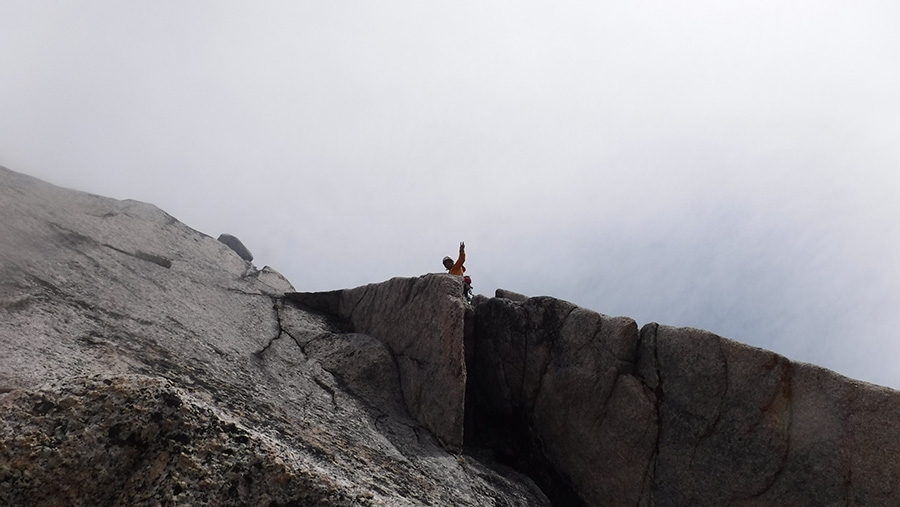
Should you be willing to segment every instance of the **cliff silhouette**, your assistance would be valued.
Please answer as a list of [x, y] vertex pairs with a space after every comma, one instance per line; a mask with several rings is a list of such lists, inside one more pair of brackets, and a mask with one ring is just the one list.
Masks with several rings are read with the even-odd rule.
[[249, 250], [230, 234], [218, 241], [187, 226], [150, 204], [112, 199], [64, 189], [0, 167], [0, 505], [411, 505], [759, 506], [900, 505], [900, 393], [696, 329], [637, 323], [628, 317], [612, 317], [551, 297], [529, 297], [505, 290], [465, 303], [460, 277], [434, 273], [327, 292], [302, 292], [271, 267], [255, 268]]

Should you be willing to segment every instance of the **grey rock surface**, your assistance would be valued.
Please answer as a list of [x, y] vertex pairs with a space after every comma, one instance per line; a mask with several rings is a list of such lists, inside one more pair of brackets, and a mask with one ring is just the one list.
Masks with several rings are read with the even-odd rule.
[[462, 284], [460, 277], [442, 274], [431, 274], [415, 278], [395, 278], [382, 283], [338, 291], [288, 294], [287, 298], [303, 307], [321, 311], [345, 321], [353, 331], [376, 337], [384, 344], [397, 365], [400, 391], [406, 408], [415, 419], [428, 428], [446, 445], [457, 447], [463, 445], [466, 380], [464, 336], [467, 315], [471, 316], [471, 311], [461, 298]]
[[268, 266], [258, 270], [222, 243], [188, 227], [153, 206], [67, 190], [0, 168], [0, 505], [494, 505], [701, 506], [803, 506], [900, 505], [900, 392], [857, 381], [698, 329], [638, 324], [626, 317], [610, 317], [549, 297], [530, 298], [505, 291], [464, 304], [459, 277], [428, 275], [327, 292], [298, 293], [289, 281]]
[[230, 248], [244, 260], [250, 263], [253, 259], [253, 255], [240, 239], [230, 234], [222, 233], [217, 239]]
[[346, 333], [321, 314], [297, 308], [281, 296], [291, 285], [273, 270], [256, 270], [219, 241], [191, 229], [150, 204], [110, 199], [61, 188], [0, 168], [0, 437], [0, 505], [546, 505], [546, 500], [530, 480], [483, 457], [449, 454], [428, 430], [408, 415], [398, 391], [399, 371], [383, 343], [367, 335]]
[[376, 337], [384, 344], [397, 366], [400, 392], [406, 408], [413, 417], [436, 435], [446, 445], [459, 448], [463, 443], [466, 388], [465, 334], [467, 319], [471, 320], [472, 311], [461, 298], [462, 284], [460, 277], [442, 274], [431, 274], [413, 278], [394, 278], [386, 282], [338, 291], [286, 294], [287, 299], [305, 308], [321, 311], [346, 322], [353, 331]]
[[466, 306], [460, 296], [462, 292], [460, 277], [441, 274], [412, 278], [396, 278], [381, 284], [376, 284], [345, 291], [342, 296], [339, 314], [349, 320], [354, 329], [377, 337], [385, 343], [396, 360], [400, 378], [400, 388], [410, 414], [428, 428], [447, 445], [461, 446], [463, 442], [466, 379], [464, 341]]

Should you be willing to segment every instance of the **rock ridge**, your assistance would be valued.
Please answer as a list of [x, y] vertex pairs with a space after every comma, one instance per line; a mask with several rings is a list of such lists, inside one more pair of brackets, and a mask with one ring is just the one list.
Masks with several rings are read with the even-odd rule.
[[494, 298], [475, 306], [475, 359], [470, 364], [470, 398], [467, 434], [471, 436], [471, 444], [495, 447], [504, 458], [529, 472], [555, 505], [608, 505], [611, 498], [616, 499], [614, 505], [646, 505], [649, 486], [648, 467], [656, 441], [656, 410], [652, 393], [633, 373], [638, 347], [638, 327], [632, 319], [608, 317], [550, 297], [517, 300]]
[[[282, 297], [295, 289], [272, 268], [257, 269], [221, 242], [187, 227], [151, 205], [65, 190], [0, 167], [0, 327], [0, 505], [547, 505], [546, 499], [528, 478], [479, 456], [449, 454], [428, 431], [408, 415], [399, 394], [399, 374], [384, 344], [368, 335], [349, 333], [319, 313], [299, 309]], [[144, 252], [172, 262], [169, 267], [127, 253]]]
[[551, 297], [531, 297], [499, 289], [495, 298], [477, 296], [467, 305], [459, 278], [436, 273], [327, 292], [299, 292], [273, 268], [258, 269], [235, 249], [188, 227], [154, 206], [65, 190], [0, 167], [0, 393], [0, 505], [374, 505], [797, 506], [900, 505], [900, 392], [851, 379], [704, 331], [609, 316]]
[[467, 444], [491, 446], [508, 462], [531, 475], [555, 504], [578, 505], [889, 505], [898, 502], [896, 483], [900, 466], [895, 458], [900, 442], [896, 431], [900, 392], [849, 379], [820, 367], [791, 361], [772, 352], [739, 343], [702, 330], [647, 324], [638, 331], [631, 319], [607, 317], [552, 298], [501, 297], [481, 300], [475, 309], [475, 351], [469, 364], [471, 402], [467, 406]]
[[413, 278], [394, 278], [382, 283], [370, 284], [358, 288], [320, 293], [287, 293], [284, 298], [303, 307], [319, 310], [346, 323], [352, 331], [375, 337], [385, 344], [397, 366], [400, 380], [400, 390], [407, 409], [414, 418], [430, 430], [447, 445], [458, 448], [463, 442], [466, 377], [464, 341], [467, 318], [471, 318], [471, 310], [462, 299], [462, 285], [457, 277], [441, 274], [431, 274]]

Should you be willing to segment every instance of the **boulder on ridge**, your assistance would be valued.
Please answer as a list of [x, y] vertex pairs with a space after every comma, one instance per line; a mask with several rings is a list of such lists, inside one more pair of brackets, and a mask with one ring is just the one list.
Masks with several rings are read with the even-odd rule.
[[222, 233], [218, 238], [218, 240], [229, 247], [243, 259], [248, 262], [253, 261], [253, 255], [240, 239], [230, 234]]

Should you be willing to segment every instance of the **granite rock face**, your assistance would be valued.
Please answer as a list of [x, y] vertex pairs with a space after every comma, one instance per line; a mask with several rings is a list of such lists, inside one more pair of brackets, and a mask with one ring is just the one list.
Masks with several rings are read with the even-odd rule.
[[270, 267], [258, 269], [221, 242], [193, 230], [153, 206], [67, 190], [0, 168], [0, 505], [407, 505], [772, 506], [900, 505], [900, 392], [853, 380], [703, 331], [649, 324], [640, 328], [628, 317], [610, 317], [549, 297], [529, 297], [500, 289], [494, 299], [479, 295], [467, 306], [458, 277], [431, 274], [329, 292], [303, 293]]
[[385, 345], [396, 363], [399, 375], [399, 386], [406, 408], [413, 417], [430, 430], [447, 445], [458, 447], [463, 444], [464, 416], [466, 377], [464, 340], [467, 314], [471, 319], [471, 311], [461, 298], [462, 286], [460, 277], [440, 274], [410, 278], [395, 278], [384, 282], [346, 290], [323, 293], [295, 293], [287, 295], [288, 299], [310, 308], [318, 308], [335, 317], [347, 322], [353, 331], [376, 337]]
[[73, 378], [37, 389], [10, 393], [2, 402], [4, 414], [0, 426], [4, 440], [0, 453], [3, 478], [0, 493], [5, 505], [135, 505], [174, 502], [184, 504], [253, 505], [264, 499], [278, 505], [354, 505], [367, 501], [363, 492], [360, 497], [318, 468], [298, 460], [284, 459], [292, 449], [218, 412], [164, 379], [141, 376]]
[[529, 479], [486, 458], [448, 453], [430, 431], [408, 415], [399, 390], [399, 372], [386, 346], [371, 336], [345, 332], [340, 322], [294, 306], [282, 295], [295, 289], [272, 268], [256, 269], [219, 241], [191, 229], [150, 204], [109, 199], [61, 188], [0, 168], [0, 433], [0, 505], [546, 505], [546, 499]]
[[652, 467], [658, 432], [656, 394], [634, 373], [639, 339], [637, 325], [632, 319], [608, 317], [553, 298], [541, 297], [519, 301], [497, 297], [475, 307], [474, 361], [470, 361], [470, 408], [468, 432], [473, 444], [491, 446], [534, 478], [556, 505], [650, 505]]
[[520, 301], [508, 298], [487, 299], [476, 306], [474, 352], [470, 353], [466, 443], [491, 446], [509, 463], [531, 475], [557, 505], [686, 506], [727, 506], [900, 505], [900, 392], [852, 380], [816, 366], [793, 362], [772, 352], [738, 343], [701, 330], [647, 324], [639, 333], [633, 320], [602, 315], [544, 296]]
[[900, 392], [848, 379], [825, 369], [808, 364], [791, 362], [777, 354], [731, 341], [702, 330], [649, 325], [642, 330], [644, 374], [658, 392], [660, 429], [655, 480], [656, 506], [696, 505], [701, 506], [728, 505], [755, 506], [786, 505], [900, 505]]

